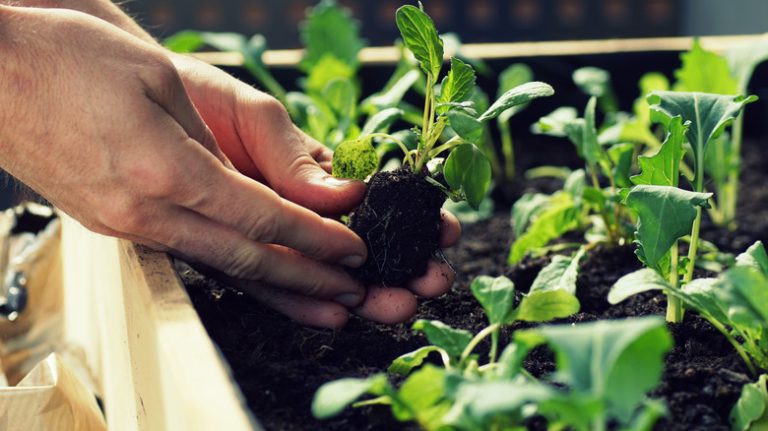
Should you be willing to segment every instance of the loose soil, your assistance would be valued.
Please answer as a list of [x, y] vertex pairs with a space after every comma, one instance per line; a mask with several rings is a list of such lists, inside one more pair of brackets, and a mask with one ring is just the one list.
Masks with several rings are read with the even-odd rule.
[[[310, 403], [315, 390], [323, 383], [343, 377], [362, 377], [384, 370], [393, 358], [424, 345], [426, 339], [409, 331], [410, 323], [392, 326], [378, 325], [353, 317], [342, 331], [321, 330], [302, 327], [240, 294], [187, 270], [182, 273], [192, 299], [210, 335], [217, 343], [230, 365], [251, 410], [267, 430], [412, 430], [415, 426], [393, 422], [384, 408], [350, 409], [334, 420], [320, 423], [310, 416]], [[705, 321], [692, 313], [687, 313], [683, 323], [669, 326], [676, 344], [666, 359], [667, 366], [660, 386], [649, 395], [666, 400], [670, 415], [656, 424], [657, 430], [729, 430], [728, 415], [744, 384], [750, 380], [740, 359], [723, 337]], [[450, 325], [476, 332], [485, 326], [484, 314], [469, 292], [469, 282], [477, 275], [508, 275], [520, 290], [526, 290], [548, 258], [528, 258], [512, 269], [505, 264], [512, 235], [506, 211], [488, 220], [465, 227], [462, 241], [445, 255], [455, 264], [457, 279], [451, 292], [439, 298], [422, 301], [417, 318], [438, 319]], [[605, 299], [608, 289], [620, 277], [640, 267], [630, 245], [616, 248], [596, 247], [584, 261], [577, 282], [582, 311], [562, 322], [575, 322], [665, 313], [665, 299], [655, 292], [638, 295], [616, 306], [610, 306]], [[768, 157], [755, 142], [745, 146], [745, 168], [739, 208], [739, 228], [733, 232], [718, 230], [705, 221], [703, 237], [728, 252], [739, 252], [758, 239], [768, 242], [768, 189], [765, 185]], [[535, 376], [551, 372], [555, 365], [549, 353], [537, 350], [526, 360], [526, 366]], [[543, 429], [544, 423], [534, 420], [529, 424], [532, 429]]]
[[355, 210], [350, 219], [350, 228], [366, 242], [369, 257], [363, 266], [351, 271], [357, 278], [369, 284], [382, 284], [386, 286], [402, 286], [409, 280], [425, 274], [428, 261], [439, 250], [440, 209], [447, 198], [441, 190], [427, 182], [423, 175], [414, 174], [408, 169], [403, 168], [392, 172], [381, 172], [374, 174], [369, 182], [363, 203]]

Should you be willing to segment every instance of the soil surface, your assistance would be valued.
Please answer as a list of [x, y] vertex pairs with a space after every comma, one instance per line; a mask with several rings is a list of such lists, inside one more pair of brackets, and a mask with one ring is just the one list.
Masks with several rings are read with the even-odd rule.
[[402, 286], [409, 280], [425, 274], [428, 261], [439, 250], [440, 209], [447, 198], [439, 188], [428, 183], [423, 175], [415, 175], [408, 169], [399, 169], [392, 172], [378, 172], [370, 179], [363, 203], [355, 210], [350, 219], [350, 228], [366, 242], [369, 257], [363, 266], [351, 271], [358, 279], [370, 284], [382, 284], [386, 286]]
[[[426, 339], [409, 331], [410, 323], [392, 326], [378, 325], [353, 317], [342, 331], [321, 330], [301, 327], [243, 295], [221, 286], [190, 271], [182, 271], [182, 277], [207, 329], [229, 362], [249, 407], [267, 430], [415, 430], [413, 425], [393, 422], [385, 408], [350, 409], [336, 419], [320, 423], [311, 417], [310, 406], [314, 391], [323, 383], [343, 377], [360, 377], [384, 370], [393, 358], [424, 345]], [[676, 344], [666, 359], [667, 366], [660, 386], [649, 395], [666, 400], [670, 415], [656, 423], [657, 430], [729, 430], [728, 415], [740, 392], [742, 385], [750, 380], [743, 364], [726, 340], [704, 320], [689, 312], [682, 324], [669, 326]], [[548, 262], [549, 258], [527, 258], [514, 268], [507, 267], [506, 258], [512, 236], [506, 212], [466, 227], [459, 245], [445, 253], [455, 266], [457, 280], [451, 292], [439, 298], [422, 301], [417, 318], [438, 319], [450, 325], [475, 332], [486, 326], [482, 310], [472, 297], [468, 285], [478, 275], [508, 275], [521, 291], [527, 290], [540, 268]], [[605, 299], [608, 289], [619, 277], [640, 267], [631, 245], [616, 248], [596, 247], [583, 262], [577, 284], [582, 310], [564, 322], [583, 322], [598, 319], [656, 314], [664, 315], [665, 297], [651, 292], [633, 297], [616, 306], [610, 306]], [[734, 231], [719, 230], [704, 222], [703, 237], [728, 252], [740, 252], [757, 239], [768, 240], [768, 189], [765, 185], [765, 175], [768, 170], [768, 155], [757, 145], [746, 145], [744, 180], [739, 203], [739, 228]], [[554, 370], [553, 358], [545, 351], [536, 350], [527, 359], [526, 366], [531, 373], [541, 376]], [[528, 424], [533, 429], [544, 429], [545, 423], [535, 420]]]

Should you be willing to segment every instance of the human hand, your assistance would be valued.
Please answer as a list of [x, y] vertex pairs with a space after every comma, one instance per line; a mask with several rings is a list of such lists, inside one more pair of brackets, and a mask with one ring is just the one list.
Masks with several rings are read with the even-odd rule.
[[[269, 185], [285, 198], [325, 215], [335, 215], [345, 212], [360, 203], [363, 189], [361, 183], [336, 184], [327, 177], [330, 170], [331, 151], [307, 136], [292, 124], [285, 111], [275, 100], [235, 79], [218, 69], [190, 57], [173, 55], [172, 59], [178, 68], [193, 102], [215, 135], [218, 143], [237, 169]], [[427, 274], [403, 288], [369, 286], [363, 304], [351, 310], [363, 317], [380, 322], [395, 323], [409, 319], [416, 312], [416, 300], [414, 294], [431, 297], [445, 293], [452, 285], [454, 274], [448, 263], [430, 262]], [[346, 323], [349, 309], [335, 302], [274, 288], [263, 283], [228, 279], [230, 283], [299, 322], [315, 326], [340, 327]], [[450, 247], [459, 239], [460, 227], [456, 217], [444, 212], [441, 247]]]
[[[215, 138], [192, 106], [177, 71], [162, 48], [140, 41], [106, 22], [71, 11], [0, 7], [0, 125], [0, 165], [93, 231], [129, 239], [209, 265], [236, 279], [255, 280], [279, 289], [357, 307], [366, 291], [338, 265], [358, 265], [366, 255], [365, 243], [342, 224], [283, 199], [270, 188], [235, 171], [217, 145]], [[273, 108], [254, 112], [265, 122], [276, 121], [279, 127], [269, 129], [276, 133], [286, 128], [282, 114]], [[335, 184], [334, 190], [351, 199], [359, 199], [363, 192], [362, 184]], [[304, 163], [301, 158], [295, 160], [281, 159], [289, 167]], [[269, 171], [270, 179], [278, 178], [285, 173]], [[282, 135], [272, 135], [268, 138], [287, 142]]]

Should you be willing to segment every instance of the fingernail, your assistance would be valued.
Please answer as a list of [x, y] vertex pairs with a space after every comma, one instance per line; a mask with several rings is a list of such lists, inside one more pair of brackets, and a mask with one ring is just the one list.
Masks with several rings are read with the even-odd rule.
[[360, 304], [362, 300], [362, 296], [358, 294], [352, 293], [348, 293], [346, 294], [342, 294], [334, 298], [334, 301], [348, 307], [355, 307]]
[[343, 258], [339, 261], [340, 264], [347, 267], [354, 268], [360, 267], [364, 262], [363, 256], [359, 255], [351, 255]]

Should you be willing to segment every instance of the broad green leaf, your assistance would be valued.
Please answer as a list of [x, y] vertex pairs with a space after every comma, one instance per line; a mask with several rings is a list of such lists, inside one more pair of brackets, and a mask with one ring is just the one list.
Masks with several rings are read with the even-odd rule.
[[458, 385], [453, 406], [446, 416], [446, 423], [464, 429], [478, 430], [492, 429], [490, 422], [494, 417], [517, 418], [522, 426], [523, 414], [522, 410], [526, 405], [538, 403], [554, 396], [557, 392], [541, 383], [521, 380], [483, 381], [464, 381]]
[[727, 311], [716, 297], [715, 292], [718, 280], [714, 278], [698, 278], [684, 285], [680, 291], [670, 291], [670, 293], [682, 300], [690, 308], [697, 311], [701, 315], [710, 317], [719, 322], [728, 322]]
[[365, 99], [362, 103], [364, 110], [369, 113], [397, 106], [402, 100], [407, 91], [417, 82], [420, 77], [420, 72], [414, 69], [407, 72], [402, 76], [388, 88]]
[[554, 256], [551, 262], [541, 270], [531, 285], [530, 292], [557, 290], [563, 290], [573, 295], [576, 295], [576, 282], [578, 275], [579, 265], [585, 254], [585, 250], [582, 246], [573, 256], [568, 257], [560, 255]]
[[472, 338], [472, 334], [465, 330], [455, 329], [439, 321], [418, 320], [413, 324], [412, 329], [424, 333], [431, 344], [439, 347], [446, 351], [451, 357], [456, 358], [460, 356]]
[[473, 117], [463, 112], [456, 110], [452, 110], [447, 113], [450, 126], [466, 143], [475, 143], [479, 141], [483, 134], [483, 123], [482, 123]]
[[651, 93], [648, 97], [648, 101], [651, 106], [653, 119], [663, 123], [669, 130], [669, 124], [675, 116], [681, 116], [684, 123], [690, 122], [690, 126], [685, 134], [693, 150], [697, 171], [704, 168], [698, 165], [703, 162], [707, 145], [712, 139], [722, 133], [725, 127], [737, 117], [745, 105], [758, 100], [756, 96], [743, 97], [739, 96], [730, 96], [691, 92], [664, 92], [660, 91]]
[[629, 143], [620, 143], [610, 147], [607, 152], [610, 159], [613, 165], [613, 173], [614, 181], [617, 187], [624, 188], [631, 187], [632, 183], [630, 178], [633, 162], [633, 158], [635, 150], [635, 144]]
[[[472, 67], [457, 58], [451, 57], [451, 68], [446, 78], [443, 80], [439, 102], [446, 103], [454, 103], [463, 102], [470, 98], [475, 87], [476, 76]], [[439, 114], [448, 111], [448, 106], [436, 109]]]
[[354, 70], [347, 64], [341, 61], [332, 55], [325, 55], [318, 60], [317, 65], [313, 67], [303, 85], [308, 93], [321, 93], [328, 83], [335, 79], [345, 79], [350, 80], [354, 78]]
[[361, 132], [361, 136], [369, 135], [369, 134], [381, 132], [386, 132], [393, 123], [401, 118], [404, 112], [400, 109], [396, 108], [386, 108], [376, 113], [367, 120]]
[[474, 209], [478, 209], [490, 186], [492, 173], [490, 163], [484, 155], [476, 146], [469, 144], [462, 144], [452, 150], [445, 163], [444, 168], [444, 173], [446, 181], [453, 190], [462, 192], [466, 198], [469, 205]]
[[[499, 84], [497, 98], [502, 97], [504, 93], [520, 85], [533, 81], [533, 72], [527, 64], [519, 63], [514, 63], [499, 74]], [[519, 105], [506, 110], [499, 115], [498, 121], [506, 123], [513, 116], [518, 112], [526, 108], [527, 105]]]
[[515, 237], [520, 237], [529, 225], [532, 219], [548, 206], [552, 198], [551, 196], [539, 193], [529, 193], [524, 195], [516, 201], [512, 208], [512, 215], [511, 219], [512, 225], [514, 231]]
[[744, 385], [742, 388], [741, 394], [737, 402], [733, 407], [730, 414], [730, 422], [734, 431], [764, 431], [768, 430], [768, 416], [766, 412], [768, 409], [768, 391], [765, 386], [768, 381], [768, 375], [762, 373], [757, 382]]
[[638, 161], [641, 171], [641, 173], [630, 178], [633, 183], [640, 185], [677, 186], [679, 182], [679, 167], [685, 153], [683, 145], [685, 141], [685, 134], [688, 128], [687, 124], [683, 125], [681, 117], [674, 117], [669, 121], [667, 137], [662, 146], [654, 156], [639, 156]]
[[201, 32], [188, 30], [178, 32], [163, 40], [163, 45], [170, 50], [177, 53], [189, 53], [194, 52], [201, 48], [205, 43], [204, 38]]
[[704, 163], [705, 167], [705, 173], [712, 181], [715, 187], [719, 187], [716, 191], [718, 195], [721, 186], [728, 180], [728, 176], [734, 169], [738, 171], [739, 167], [736, 161], [740, 156], [734, 153], [732, 142], [728, 133], [724, 133], [712, 139], [707, 147]]
[[433, 77], [434, 83], [438, 78], [443, 60], [443, 43], [440, 39], [432, 19], [425, 12], [418, 8], [410, 5], [406, 5], [399, 8], [396, 13], [396, 20], [397, 26], [406, 45], [420, 64], [425, 73], [429, 74]]
[[756, 269], [741, 267], [736, 267], [723, 274], [719, 277], [714, 290], [716, 296], [720, 303], [727, 305], [729, 324], [756, 330], [768, 327], [768, 278]]
[[690, 234], [694, 220], [697, 214], [697, 207], [708, 207], [708, 199], [713, 195], [709, 193], [696, 193], [669, 186], [653, 186], [639, 185], [632, 189], [627, 197], [626, 202], [628, 206], [637, 212], [638, 216], [637, 230], [638, 256], [645, 265], [651, 268], [658, 269], [659, 263], [668, 252], [675, 241], [684, 236]]
[[730, 95], [738, 94], [738, 83], [732, 75], [726, 59], [716, 53], [703, 49], [699, 41], [695, 39], [691, 51], [681, 54], [682, 67], [674, 72], [677, 81], [673, 88], [675, 91], [696, 92]]
[[548, 115], [539, 119], [537, 123], [532, 126], [532, 131], [535, 133], [540, 133], [559, 137], [563, 137], [567, 136], [566, 131], [566, 126], [578, 118], [578, 111], [572, 107], [560, 107]]
[[383, 387], [388, 384], [384, 374], [377, 374], [366, 379], [350, 378], [346, 378], [324, 384], [318, 390], [315, 394], [312, 404], [312, 410], [313, 416], [319, 419], [326, 419], [335, 416], [362, 396], [377, 388]]
[[338, 178], [347, 178], [363, 180], [376, 171], [379, 161], [376, 151], [372, 145], [370, 137], [364, 137], [359, 139], [342, 142], [335, 150], [332, 161], [332, 171], [334, 176]]
[[747, 92], [748, 86], [754, 71], [759, 65], [768, 59], [768, 39], [764, 34], [761, 39], [755, 43], [736, 47], [729, 50], [725, 53], [731, 72], [738, 82], [738, 93], [743, 94]]
[[640, 96], [635, 101], [633, 105], [633, 120], [624, 124], [620, 137], [621, 141], [639, 142], [651, 146], [658, 146], [658, 140], [650, 129], [652, 125], [651, 122], [650, 107], [646, 99], [651, 92], [658, 91], [668, 91], [670, 86], [668, 80], [665, 75], [657, 72], [650, 72], [643, 75], [639, 80]]
[[736, 257], [736, 266], [749, 267], [761, 271], [764, 275], [768, 276], [768, 255], [762, 241], [757, 241], [744, 252]]
[[601, 97], [609, 93], [610, 91], [611, 80], [610, 75], [606, 70], [595, 67], [583, 67], [574, 71], [572, 78], [575, 84], [586, 94], [592, 97]]
[[565, 192], [553, 195], [549, 205], [540, 211], [538, 215], [529, 226], [523, 235], [519, 236], [513, 244], [508, 257], [508, 264], [513, 265], [519, 262], [530, 249], [544, 246], [552, 240], [560, 237], [565, 233], [575, 229], [579, 226], [579, 212], [572, 197]]
[[614, 417], [623, 423], [627, 423], [646, 397], [646, 393], [658, 385], [663, 369], [664, 355], [672, 345], [672, 339], [663, 320], [657, 316], [620, 320], [607, 320], [575, 325], [562, 325], [542, 326], [534, 329], [518, 331], [515, 338], [532, 333], [545, 338], [556, 354], [557, 378], [577, 393], [597, 398], [603, 402], [609, 417]]
[[535, 99], [542, 97], [552, 96], [555, 90], [548, 84], [535, 81], [520, 85], [506, 92], [491, 105], [479, 118], [480, 121], [486, 121], [495, 118], [508, 109], [521, 105], [526, 104]]
[[354, 84], [347, 78], [334, 78], [326, 84], [322, 92], [323, 98], [328, 105], [333, 111], [339, 121], [344, 120], [348, 121], [354, 118], [355, 114], [357, 98]]
[[358, 54], [365, 44], [359, 34], [359, 23], [354, 19], [346, 8], [338, 7], [336, 0], [321, 0], [317, 5], [310, 9], [306, 20], [301, 25], [301, 39], [305, 48], [305, 54], [299, 66], [303, 71], [308, 72], [319, 66], [322, 58], [328, 55], [332, 56], [354, 70], [358, 64]]
[[474, 296], [482, 306], [488, 318], [490, 324], [504, 324], [512, 309], [514, 301], [515, 286], [511, 280], [504, 276], [494, 278], [489, 276], [479, 276], [474, 279], [471, 284], [471, 290]]
[[604, 151], [597, 139], [597, 133], [595, 115], [596, 97], [591, 97], [584, 111], [584, 125], [582, 131], [581, 143], [576, 146], [580, 148], [581, 155], [586, 159], [587, 163], [594, 166], [599, 164], [605, 156]]
[[408, 375], [413, 369], [422, 365], [425, 359], [433, 352], [438, 352], [442, 349], [436, 346], [425, 346], [413, 351], [402, 355], [393, 361], [388, 368], [389, 373], [404, 375]]
[[556, 319], [570, 316], [578, 312], [580, 308], [580, 304], [575, 295], [563, 289], [555, 290], [540, 290], [531, 292], [523, 297], [523, 298], [513, 314], [513, 318], [508, 323], [514, 320], [519, 320], [529, 322], [544, 322]]
[[656, 270], [649, 268], [644, 268], [623, 276], [610, 288], [607, 299], [610, 304], [617, 304], [632, 296], [648, 291], [655, 290], [660, 290], [665, 291], [670, 287], [668, 283]]
[[[433, 409], [444, 399], [444, 370], [428, 364], [411, 375], [403, 384], [399, 390], [397, 402], [392, 404], [392, 410], [394, 417], [400, 421], [416, 420], [420, 423], [436, 421], [440, 417], [435, 417]], [[441, 407], [438, 412], [446, 412], [448, 407]]]

